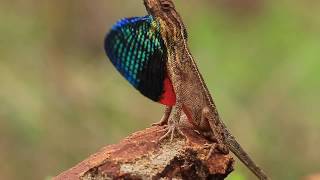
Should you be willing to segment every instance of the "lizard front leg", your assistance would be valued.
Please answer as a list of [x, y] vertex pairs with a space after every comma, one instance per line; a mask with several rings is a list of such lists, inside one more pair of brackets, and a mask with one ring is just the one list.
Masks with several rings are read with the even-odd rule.
[[182, 105], [178, 105], [178, 103], [174, 108], [168, 121], [168, 127], [164, 130], [168, 131], [160, 138], [160, 141], [168, 137], [170, 137], [170, 141], [172, 141], [174, 137], [174, 134], [177, 133], [185, 137], [184, 133], [180, 130], [180, 120], [182, 109]]
[[229, 150], [225, 144], [223, 135], [222, 135], [221, 131], [221, 127], [219, 127], [215, 122], [217, 121], [213, 118], [215, 118], [208, 107], [206, 107], [202, 109], [201, 119], [200, 124], [200, 128], [207, 128], [209, 124], [210, 129], [209, 134], [211, 134], [211, 136], [210, 138], [216, 143], [209, 144], [210, 148], [210, 150], [207, 156], [207, 159], [210, 158], [211, 154], [216, 150], [224, 154], [228, 154], [229, 152]]
[[164, 114], [161, 119], [160, 122], [152, 124], [152, 126], [162, 126], [168, 124], [168, 120], [172, 111], [172, 106], [166, 106], [164, 113]]
[[176, 132], [184, 137], [186, 137], [180, 129], [180, 120], [182, 111], [183, 101], [182, 86], [181, 71], [177, 68], [175, 63], [172, 63], [175, 65], [171, 66], [171, 67], [169, 71], [173, 72], [171, 78], [176, 96], [176, 103], [172, 112], [168, 120], [168, 127], [165, 129], [167, 130], [166, 134], [161, 137], [160, 140], [160, 141], [168, 137], [170, 137], [171, 142], [172, 141], [175, 133], [177, 133]]

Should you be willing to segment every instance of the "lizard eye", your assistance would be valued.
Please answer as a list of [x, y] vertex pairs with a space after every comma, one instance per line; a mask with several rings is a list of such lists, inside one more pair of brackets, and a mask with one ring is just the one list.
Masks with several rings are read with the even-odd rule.
[[161, 3], [161, 6], [164, 11], [169, 11], [172, 7], [173, 9], [173, 4], [165, 0], [163, 0], [159, 3]]
[[170, 4], [166, 2], [165, 2], [162, 4], [164, 8], [170, 8]]

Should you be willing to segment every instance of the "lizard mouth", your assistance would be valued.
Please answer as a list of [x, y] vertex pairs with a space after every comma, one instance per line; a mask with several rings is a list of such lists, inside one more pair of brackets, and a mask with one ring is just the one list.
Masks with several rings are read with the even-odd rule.
[[158, 0], [144, 0], [144, 4], [149, 14], [154, 15], [155, 15], [156, 12], [160, 12], [161, 11], [160, 6], [161, 8], [160, 3]]

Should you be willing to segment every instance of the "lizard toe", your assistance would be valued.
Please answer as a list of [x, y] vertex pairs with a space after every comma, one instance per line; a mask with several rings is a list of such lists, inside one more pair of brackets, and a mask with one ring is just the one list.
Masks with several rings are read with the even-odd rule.
[[165, 139], [170, 137], [170, 141], [173, 141], [175, 134], [179, 135], [185, 138], [186, 138], [186, 136], [182, 131], [178, 125], [172, 124], [173, 125], [168, 125], [168, 127], [163, 130], [167, 131], [159, 140], [159, 141], [163, 141]]

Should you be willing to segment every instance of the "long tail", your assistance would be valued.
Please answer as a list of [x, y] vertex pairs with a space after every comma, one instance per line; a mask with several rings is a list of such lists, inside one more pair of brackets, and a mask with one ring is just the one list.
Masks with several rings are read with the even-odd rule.
[[238, 159], [246, 165], [260, 180], [270, 180], [260, 167], [258, 167], [250, 157], [244, 150], [241, 146], [232, 135], [228, 132], [229, 134], [225, 135], [227, 136], [225, 140], [227, 145], [231, 152], [233, 152], [238, 158]]

